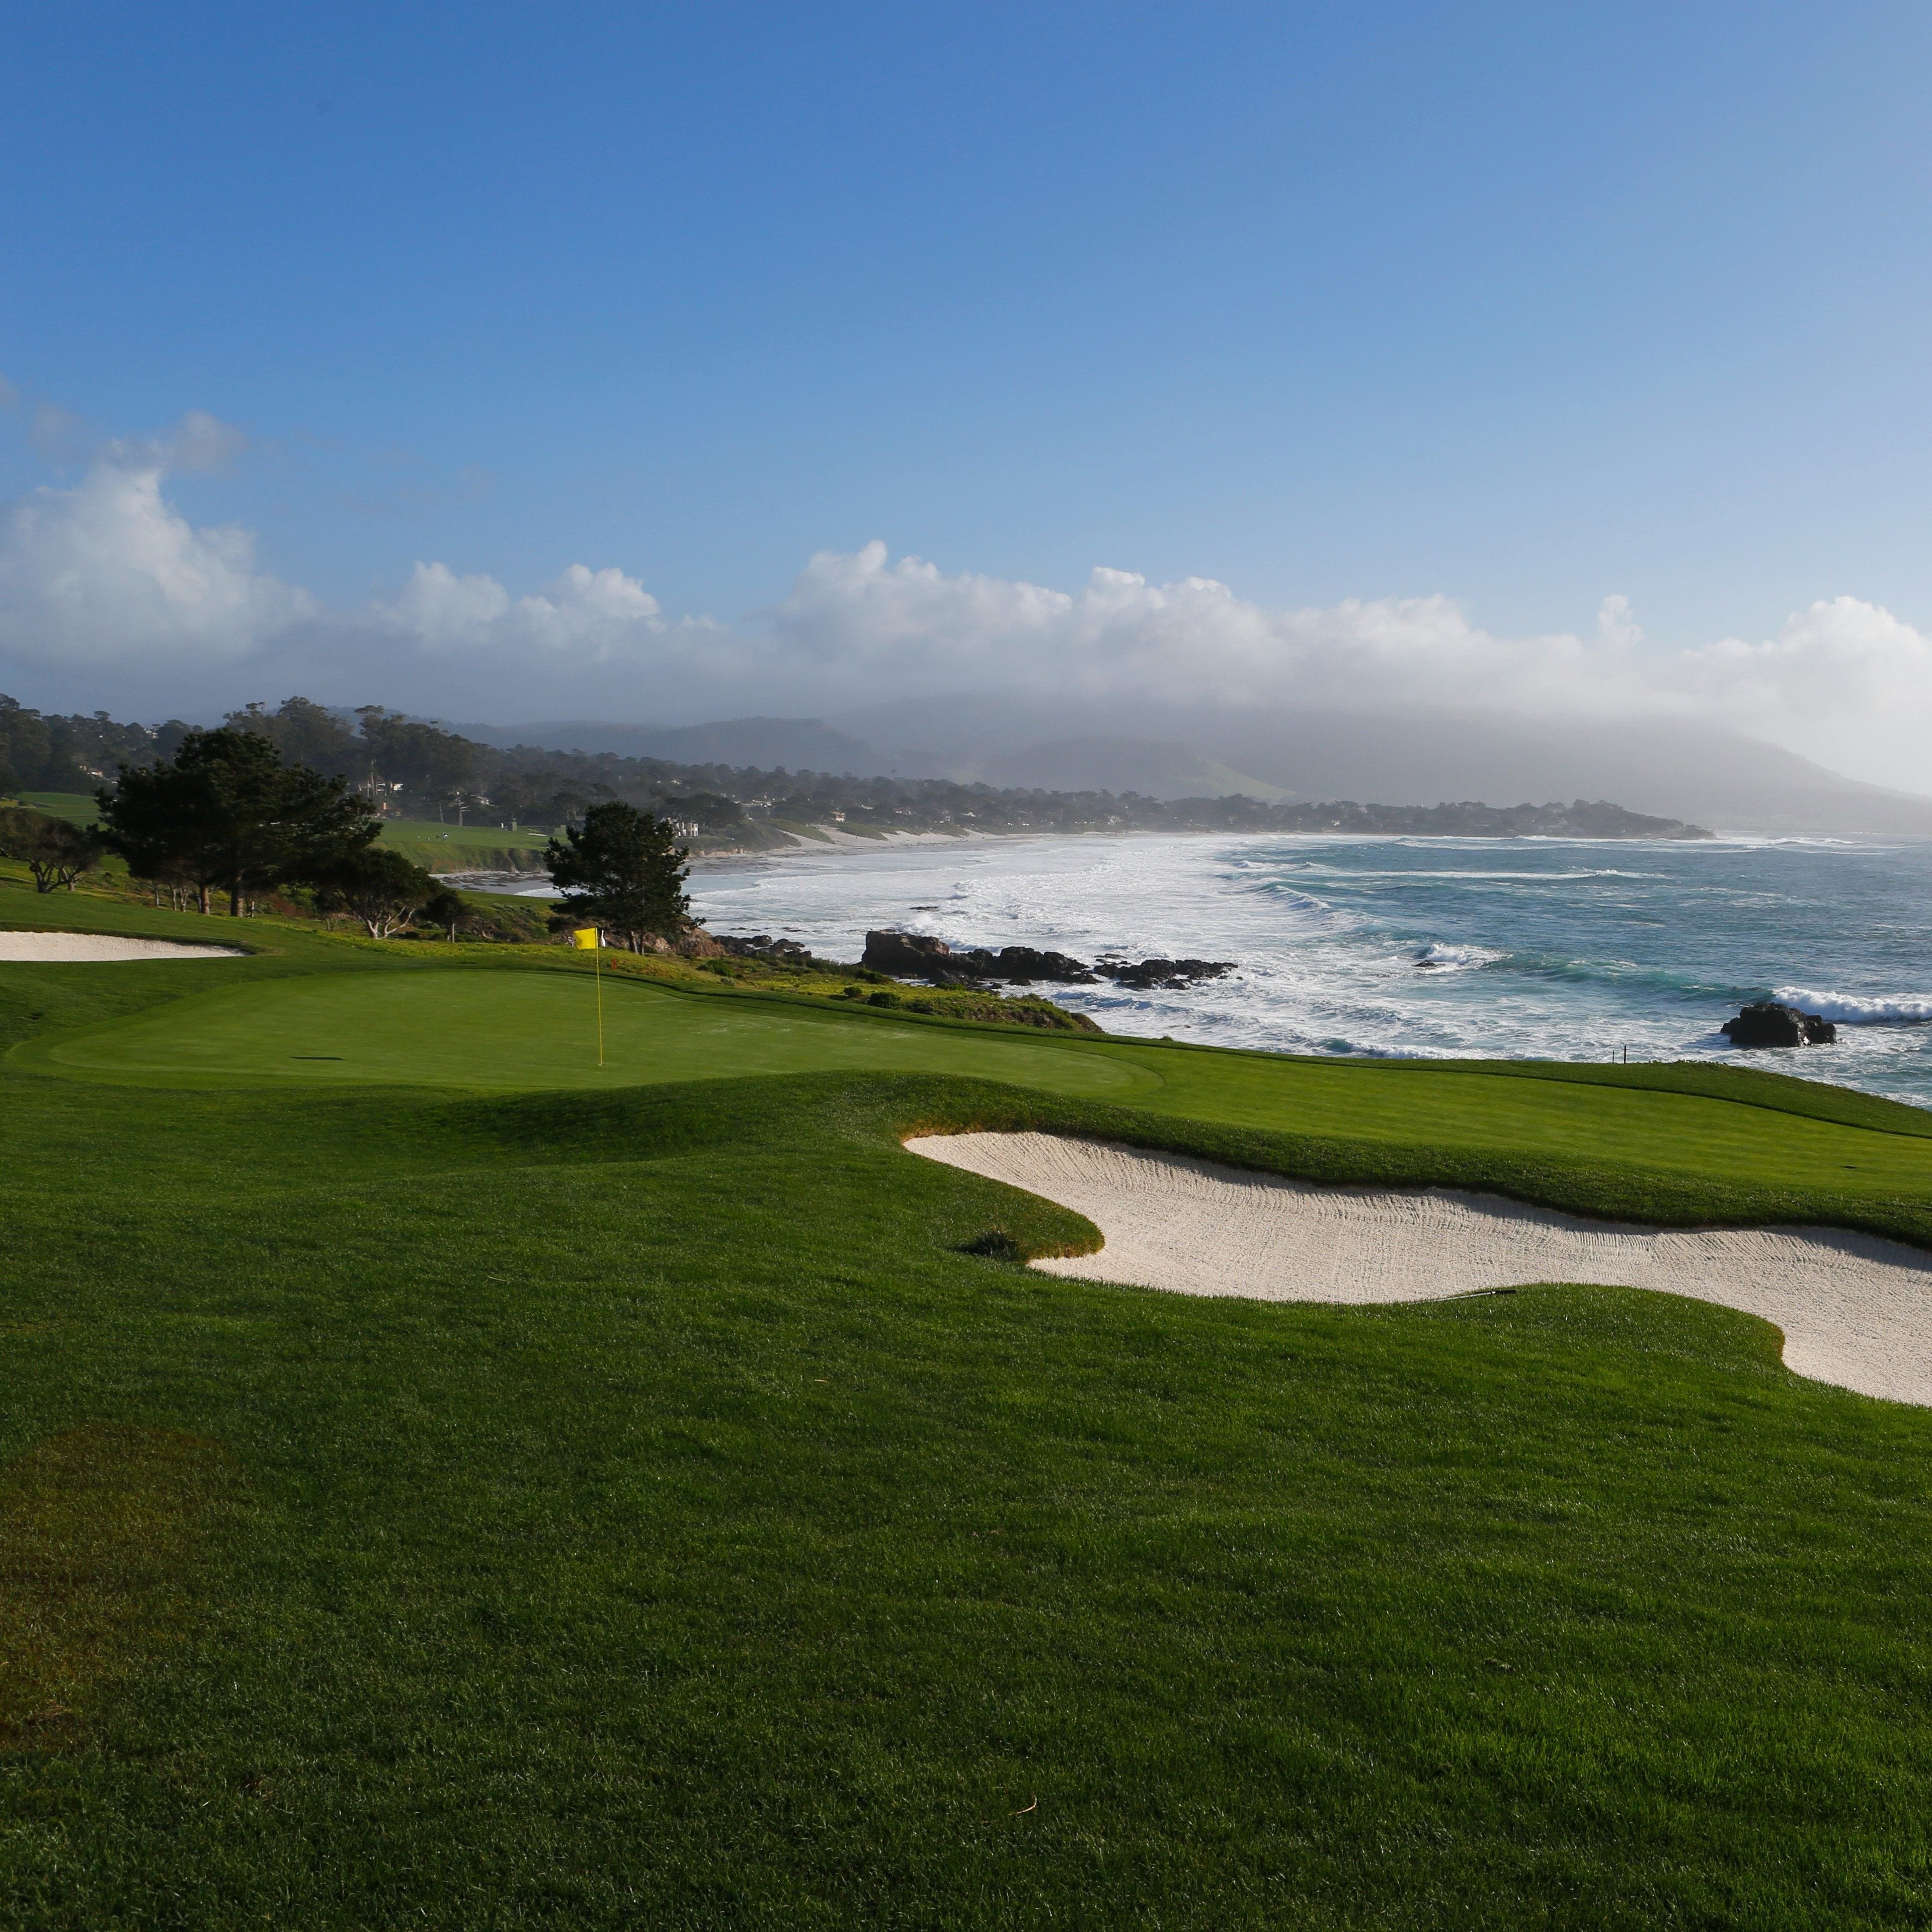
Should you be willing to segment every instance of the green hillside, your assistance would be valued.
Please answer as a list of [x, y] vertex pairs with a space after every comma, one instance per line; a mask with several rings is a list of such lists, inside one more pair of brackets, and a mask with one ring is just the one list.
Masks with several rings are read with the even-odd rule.
[[[1362, 1311], [1195, 1300], [1043, 1277], [965, 1252], [996, 1228], [1034, 1254], [1091, 1246], [1077, 1216], [902, 1151], [913, 1128], [1039, 1124], [1200, 1151], [1327, 1179], [1432, 1178], [1704, 1220], [1816, 1219], [1932, 1236], [1932, 1116], [1746, 1071], [1340, 1064], [1010, 1031], [722, 984], [707, 991], [606, 973], [602, 1072], [589, 962], [555, 948], [359, 942], [265, 919], [236, 925], [79, 897], [59, 909], [75, 925], [247, 945], [248, 958], [0, 970], [0, 1156], [9, 1180], [0, 1298], [0, 1918], [28, 1926], [1882, 1926], [1930, 1916], [1932, 1416], [1795, 1378], [1765, 1324], [1669, 1298], [1570, 1286]], [[0, 883], [0, 926], [44, 923], [46, 902]]]
[[98, 806], [92, 794], [35, 790], [19, 794], [21, 800], [52, 816], [64, 818], [84, 826], [94, 825], [98, 818]]
[[434, 872], [541, 871], [547, 834], [485, 825], [456, 826], [430, 820], [389, 819], [383, 820], [380, 834], [384, 842], [397, 847], [416, 862]]

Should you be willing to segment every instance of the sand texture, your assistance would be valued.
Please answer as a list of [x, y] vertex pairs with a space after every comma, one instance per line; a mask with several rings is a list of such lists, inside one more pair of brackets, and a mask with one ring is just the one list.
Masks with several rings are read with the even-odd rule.
[[112, 935], [69, 932], [0, 932], [0, 962], [30, 962], [68, 963], [154, 958], [201, 958], [246, 956], [236, 949], [211, 945], [190, 944]]
[[910, 1150], [1030, 1192], [1078, 1212], [1100, 1228], [1106, 1244], [1098, 1254], [1034, 1262], [1050, 1273], [1204, 1295], [1358, 1304], [1442, 1298], [1482, 1289], [1543, 1282], [1589, 1282], [1661, 1291], [1720, 1304], [1765, 1318], [1783, 1330], [1786, 1365], [1803, 1376], [1893, 1401], [1932, 1406], [1932, 1254], [1869, 1235], [1813, 1227], [1681, 1232], [1582, 1220], [1493, 1197], [1433, 1190], [1415, 1192], [1319, 1187], [1180, 1157], [1030, 1132], [919, 1137], [907, 1142]]

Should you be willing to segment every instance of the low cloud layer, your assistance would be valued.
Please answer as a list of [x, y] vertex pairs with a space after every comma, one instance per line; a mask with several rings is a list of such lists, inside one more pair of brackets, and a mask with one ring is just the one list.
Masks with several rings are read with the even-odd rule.
[[1685, 651], [1652, 648], [1626, 598], [1606, 596], [1592, 634], [1504, 638], [1481, 628], [1448, 598], [1348, 601], [1327, 608], [1269, 609], [1204, 578], [1164, 584], [1104, 567], [1074, 592], [893, 559], [883, 542], [811, 558], [782, 604], [736, 625], [668, 614], [645, 585], [616, 568], [575, 565], [533, 592], [423, 561], [392, 595], [336, 610], [262, 567], [248, 531], [194, 526], [166, 498], [168, 474], [222, 467], [244, 447], [237, 431], [198, 413], [156, 442], [109, 445], [77, 485], [36, 490], [0, 508], [0, 688], [62, 706], [200, 710], [298, 688], [327, 701], [380, 700], [467, 718], [584, 716], [664, 722], [753, 711], [830, 711], [896, 697], [992, 691], [1117, 699], [1604, 717], [1658, 713], [1713, 718], [1787, 744], [1859, 777], [1932, 790], [1920, 750], [1932, 722], [1932, 641], [1888, 610], [1847, 595], [1816, 602], [1768, 640], [1722, 639]]

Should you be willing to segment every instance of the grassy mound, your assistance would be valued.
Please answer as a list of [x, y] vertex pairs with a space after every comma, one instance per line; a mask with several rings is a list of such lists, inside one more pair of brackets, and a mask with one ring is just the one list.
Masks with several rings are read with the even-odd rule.
[[1916, 1115], [1744, 1077], [1702, 1090], [1460, 1068], [1358, 1068], [986, 1030], [762, 994], [621, 988], [622, 1078], [582, 1076], [586, 981], [466, 948], [380, 947], [262, 929], [259, 956], [213, 967], [0, 967], [0, 1136], [9, 1221], [0, 1267], [0, 1915], [18, 1924], [198, 1926], [1894, 1924], [1929, 1916], [1932, 1416], [1803, 1383], [1780, 1367], [1773, 1330], [1721, 1310], [1613, 1290], [1559, 1288], [1368, 1312], [1196, 1301], [1030, 1276], [1008, 1257], [1091, 1246], [1078, 1216], [901, 1150], [913, 1126], [1048, 1124], [1342, 1178], [1489, 1176], [1546, 1196], [1594, 1189], [1721, 1218], [1753, 1201], [1804, 1199], [1844, 1220], [1927, 1214], [1932, 1149]]

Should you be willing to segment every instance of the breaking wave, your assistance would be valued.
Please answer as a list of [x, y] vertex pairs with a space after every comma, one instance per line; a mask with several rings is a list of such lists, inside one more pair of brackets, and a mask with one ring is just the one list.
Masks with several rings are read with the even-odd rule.
[[1239, 962], [1239, 974], [1181, 989], [1068, 986], [1049, 995], [1115, 1032], [1299, 1053], [1599, 1060], [1729, 1058], [1720, 1022], [1768, 992], [1840, 1024], [1838, 1050], [1804, 1056], [1804, 1076], [1932, 1102], [1932, 840], [1881, 847], [1792, 841], [1712, 848], [1592, 850], [1502, 841], [1494, 844], [1150, 835], [988, 839], [958, 847], [802, 849], [781, 860], [702, 870], [692, 880], [694, 907], [720, 931], [787, 932], [824, 959], [859, 958], [868, 930], [913, 920], [957, 946], [1029, 943], [1080, 956], [1203, 957]]
[[1466, 970], [1496, 963], [1509, 956], [1501, 951], [1473, 946], [1435, 941], [1426, 946], [1418, 953], [1416, 964], [1423, 968], [1444, 970]]
[[1862, 999], [1798, 987], [1781, 987], [1775, 990], [1775, 999], [1838, 1024], [1851, 1025], [1901, 1025], [1932, 1022], [1932, 999]]

